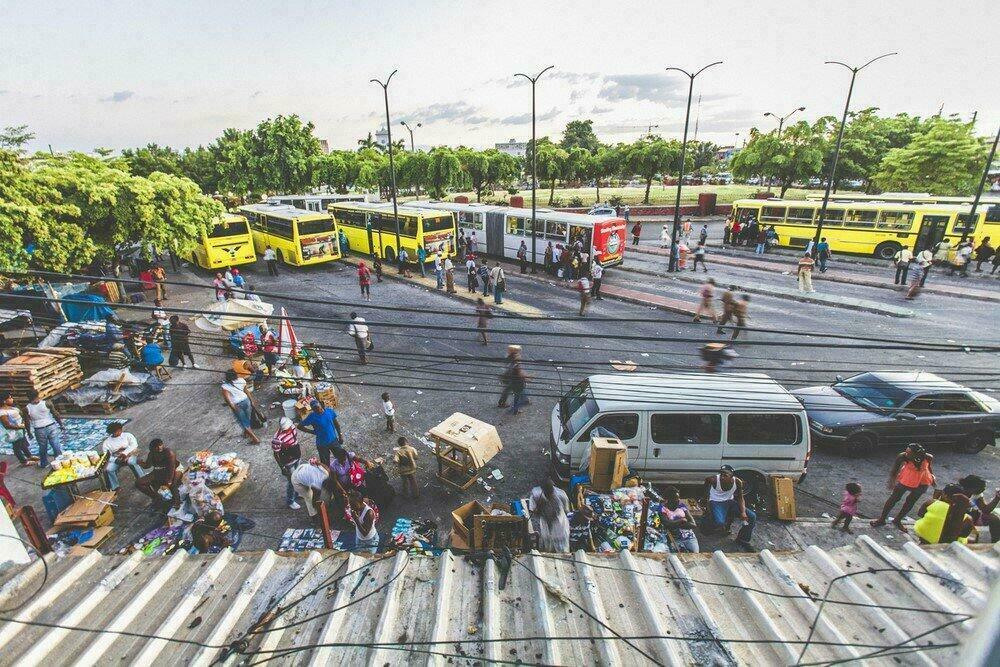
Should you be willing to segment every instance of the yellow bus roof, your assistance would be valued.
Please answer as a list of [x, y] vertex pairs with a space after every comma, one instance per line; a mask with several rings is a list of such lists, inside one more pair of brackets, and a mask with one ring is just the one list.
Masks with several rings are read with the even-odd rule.
[[[827, 206], [836, 210], [847, 209], [875, 210], [912, 211], [936, 211], [944, 213], [968, 213], [971, 209], [971, 205], [937, 203], [912, 203], [877, 201], [839, 201], [831, 200]], [[812, 208], [819, 209], [822, 204], [821, 200], [758, 199], [740, 199], [733, 202], [734, 206], [748, 207], [760, 205], [777, 207], [782, 206], [798, 208]], [[983, 213], [993, 204], [989, 203], [981, 203], [976, 214]]]
[[[354, 210], [392, 214], [393, 208], [391, 202], [336, 202], [328, 205], [327, 210]], [[402, 215], [432, 217], [440, 217], [450, 215], [448, 211], [437, 211], [430, 209], [419, 208], [402, 205], [397, 207], [398, 214]]]
[[288, 205], [262, 203], [264, 204], [251, 204], [240, 206], [238, 210], [252, 212], [260, 214], [264, 214], [290, 220], [297, 219], [309, 219], [326, 218], [330, 217], [330, 213], [317, 212], [301, 209]]

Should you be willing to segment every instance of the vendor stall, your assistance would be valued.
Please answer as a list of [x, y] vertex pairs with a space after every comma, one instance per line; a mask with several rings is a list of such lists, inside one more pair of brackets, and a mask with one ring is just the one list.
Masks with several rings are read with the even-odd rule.
[[73, 452], [66, 452], [53, 459], [50, 464], [51, 470], [42, 481], [41, 486], [45, 491], [64, 486], [75, 496], [80, 495], [79, 484], [88, 481], [96, 481], [102, 490], [107, 488], [104, 472], [108, 462], [108, 455], [94, 450]]
[[438, 464], [438, 478], [447, 485], [459, 490], [466, 490], [479, 478], [485, 466], [503, 447], [495, 427], [457, 411], [444, 421], [430, 429], [428, 435], [435, 444], [435, 454]]

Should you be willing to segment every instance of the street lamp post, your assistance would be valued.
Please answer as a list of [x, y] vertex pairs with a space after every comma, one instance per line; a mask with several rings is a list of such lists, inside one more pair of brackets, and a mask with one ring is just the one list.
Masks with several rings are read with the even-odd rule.
[[987, 181], [990, 168], [993, 162], [1000, 139], [1000, 130], [999, 128], [993, 143], [991, 150], [985, 164], [982, 177], [970, 211], [969, 217], [966, 224], [963, 229], [961, 240], [964, 243], [967, 239], [969, 230], [974, 224], [977, 209]]
[[[411, 141], [411, 152], [415, 152], [414, 136], [414, 132], [413, 128], [404, 120], [400, 122], [402, 126], [406, 127], [409, 132]], [[417, 122], [416, 126], [417, 128], [422, 127], [422, 123]]]
[[[389, 112], [388, 95], [387, 90], [392, 77], [399, 71], [394, 69], [384, 83], [376, 78], [369, 80], [383, 87], [385, 108], [388, 151], [390, 166], [390, 177], [391, 189], [390, 194], [392, 199], [395, 230], [396, 252], [397, 260], [401, 249], [396, 187], [392, 138], [391, 131], [391, 124]], [[400, 271], [402, 271], [402, 266], [400, 263]]]
[[703, 67], [694, 73], [690, 73], [680, 68], [668, 67], [665, 71], [678, 71], [689, 77], [689, 88], [682, 144], [682, 151], [676, 192], [674, 218], [671, 239], [671, 249], [667, 272], [675, 272], [677, 268], [677, 253], [673, 251], [678, 239], [680, 220], [680, 207], [682, 182], [684, 174], [686, 155], [686, 147], [694, 81], [697, 76], [708, 68], [722, 63], [722, 61], [717, 61]]
[[848, 114], [856, 76], [862, 70], [876, 61], [897, 54], [896, 52], [890, 52], [879, 56], [870, 60], [860, 67], [852, 67], [842, 62], [836, 61], [826, 61], [826, 64], [839, 64], [852, 72], [849, 88], [836, 143], [827, 180], [824, 197], [818, 217], [816, 230], [813, 241], [813, 247], [820, 242], [822, 230], [832, 188], [835, 178], [839, 154]]
[[515, 78], [519, 76], [525, 78], [531, 83], [532, 89], [532, 139], [531, 143], [532, 151], [531, 169], [532, 175], [532, 217], [531, 248], [532, 262], [531, 273], [536, 275], [537, 271], [536, 238], [536, 212], [537, 166], [536, 121], [536, 97], [535, 93], [536, 83], [543, 74], [555, 66], [548, 66], [540, 71], [536, 76], [532, 77], [522, 73], [515, 74]]
[[[806, 107], [802, 106], [793, 110], [784, 116], [780, 117], [771, 112], [766, 112], [762, 115], [766, 117], [778, 118], [779, 123], [778, 127], [777, 138], [780, 140], [782, 134], [784, 122], [797, 112], [804, 111]], [[773, 177], [769, 179], [768, 191], [769, 193], [773, 185]]]

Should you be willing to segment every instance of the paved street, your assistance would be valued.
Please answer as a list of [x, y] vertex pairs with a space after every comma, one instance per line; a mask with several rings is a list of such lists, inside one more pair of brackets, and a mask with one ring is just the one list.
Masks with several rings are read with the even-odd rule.
[[[390, 278], [372, 287], [372, 304], [359, 303], [354, 267], [342, 262], [323, 267], [285, 270], [276, 278], [268, 278], [260, 266], [245, 271], [258, 292], [294, 317], [329, 318], [329, 322], [303, 322], [295, 325], [301, 340], [321, 344], [344, 392], [339, 412], [349, 448], [368, 458], [389, 457], [395, 438], [385, 433], [379, 395], [388, 390], [397, 406], [399, 432], [414, 439], [456, 410], [496, 424], [506, 449], [491, 463], [504, 477], [461, 493], [445, 490], [437, 480], [430, 450], [418, 441], [420, 500], [399, 502], [385, 518], [387, 529], [396, 514], [437, 519], [445, 537], [450, 525], [449, 511], [472, 498], [486, 500], [524, 496], [548, 468], [548, 414], [558, 395], [587, 374], [612, 371], [611, 360], [635, 361], [640, 371], [699, 369], [698, 350], [704, 341], [719, 339], [711, 325], [694, 325], [685, 316], [609, 299], [593, 303], [588, 320], [577, 319], [577, 295], [552, 279], [519, 275], [515, 266], [508, 266], [509, 298], [520, 312], [540, 312], [554, 319], [543, 323], [497, 312], [492, 328], [511, 332], [492, 334], [489, 348], [477, 344], [470, 305], [438, 291]], [[996, 342], [994, 309], [976, 301], [924, 295], [914, 306], [916, 316], [905, 320], [762, 295], [752, 296], [751, 326], [810, 335], [752, 333], [736, 346], [741, 358], [728, 370], [761, 370], [790, 388], [829, 382], [835, 377], [873, 368], [896, 369], [924, 368], [978, 388], [995, 389], [996, 356], [870, 349], [874, 344], [833, 341], [855, 348], [795, 347], [795, 342], [823, 343], [826, 333], [910, 340]], [[273, 462], [267, 441], [281, 411], [275, 407], [262, 446], [246, 445], [218, 393], [219, 371], [230, 364], [215, 339], [201, 335], [196, 350], [203, 365], [214, 369], [176, 371], [161, 399], [121, 413], [134, 420], [128, 428], [143, 442], [160, 435], [185, 457], [196, 450], [235, 451], [253, 463], [252, 480], [228, 502], [227, 508], [253, 517], [259, 525], [248, 544], [270, 547], [285, 528], [308, 525], [304, 511], [294, 513], [283, 504], [284, 481]], [[857, 460], [819, 449], [813, 456], [807, 480], [798, 489], [798, 515], [817, 517], [833, 512], [845, 482], [859, 480], [866, 488], [861, 513], [873, 515], [884, 498], [884, 479], [896, 451], [879, 451]], [[604, 283], [694, 303], [703, 274], [661, 275], [665, 261], [657, 256], [629, 254], [626, 268], [609, 270]], [[522, 345], [529, 364], [531, 404], [516, 416], [496, 408], [501, 364], [508, 342]], [[1000, 456], [994, 447], [976, 455], [936, 451], [938, 479], [950, 481], [974, 471], [994, 482], [1000, 478]], [[358, 365], [352, 339], [345, 334], [343, 321], [354, 308], [371, 322], [376, 349], [367, 367]], [[711, 265], [709, 274], [721, 283], [750, 281], [790, 285], [793, 278], [752, 269]], [[143, 498], [130, 488], [123, 495], [121, 514], [135, 532], [156, 523]], [[890, 290], [821, 283], [817, 287], [831, 293], [898, 302], [902, 296]], [[180, 288], [166, 306], [181, 309], [202, 307], [212, 298], [208, 289]], [[13, 491], [34, 502], [37, 472], [26, 468], [8, 478]], [[207, 285], [208, 275], [187, 268], [175, 279]], [[376, 306], [400, 307], [417, 311], [377, 310]], [[265, 393], [263, 403], [272, 405], [279, 397]], [[305, 452], [313, 451], [311, 436], [304, 436]], [[131, 537], [127, 528], [117, 538], [122, 544]], [[788, 345], [761, 346], [767, 341], [785, 341]], [[780, 539], [764, 528], [765, 540]], [[431, 327], [462, 327], [458, 330], [436, 330]], [[651, 338], [647, 340], [624, 340], [623, 336]]]

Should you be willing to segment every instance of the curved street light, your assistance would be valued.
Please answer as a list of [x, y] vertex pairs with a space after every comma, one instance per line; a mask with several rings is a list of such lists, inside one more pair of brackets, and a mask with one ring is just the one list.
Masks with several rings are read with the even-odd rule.
[[[396, 255], [397, 260], [401, 248], [395, 176], [392, 138], [387, 89], [392, 78], [399, 70], [395, 69], [384, 82], [376, 78], [370, 79], [370, 82], [376, 83], [383, 88], [385, 108], [388, 151], [390, 166], [391, 190], [390, 192], [393, 206], [393, 215], [395, 227]], [[380, 244], [381, 242], [381, 224], [379, 230]], [[379, 256], [382, 255], [382, 248], [379, 248]], [[402, 263], [399, 267], [400, 274], [402, 272]]]
[[[414, 129], [404, 120], [400, 122], [402, 126], [406, 127], [409, 132], [411, 140], [411, 152], [415, 152], [414, 137]], [[422, 123], [418, 122], [415, 127], [419, 128], [422, 127]]]
[[673, 251], [676, 246], [680, 223], [680, 211], [681, 189], [684, 173], [686, 157], [686, 148], [694, 81], [696, 77], [707, 69], [716, 65], [722, 64], [722, 61], [716, 61], [705, 66], [693, 73], [677, 67], [667, 67], [664, 71], [677, 71], [689, 77], [689, 88], [682, 144], [682, 152], [676, 192], [674, 218], [671, 240], [671, 249], [667, 272], [673, 272], [677, 270], [677, 253]]
[[531, 249], [532, 261], [531, 274], [537, 274], [536, 237], [536, 197], [537, 179], [536, 175], [537, 161], [536, 128], [536, 100], [535, 91], [536, 83], [545, 72], [555, 67], [551, 65], [546, 67], [533, 77], [522, 73], [515, 73], [515, 77], [523, 77], [531, 83], [532, 91], [532, 139], [531, 143], [532, 153], [531, 167], [532, 179], [532, 216]]
[[852, 74], [833, 156], [826, 184], [825, 192], [817, 222], [817, 226], [813, 241], [813, 247], [820, 242], [823, 225], [835, 176], [842, 141], [854, 86], [857, 74], [876, 61], [894, 55], [898, 55], [898, 52], [891, 52], [875, 57], [859, 67], [852, 67], [840, 61], [827, 61], [823, 64], [836, 64], [842, 66], [851, 71]]

